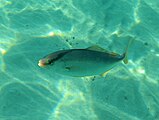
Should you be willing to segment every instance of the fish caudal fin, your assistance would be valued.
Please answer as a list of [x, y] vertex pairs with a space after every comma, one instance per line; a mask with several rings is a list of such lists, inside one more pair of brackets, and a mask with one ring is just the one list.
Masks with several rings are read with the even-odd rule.
[[126, 65], [128, 62], [128, 56], [127, 58], [128, 54], [128, 50], [130, 46], [132, 43], [132, 41], [136, 38], [131, 38], [129, 41], [124, 54], [125, 57], [124, 57], [123, 61]]
[[126, 55], [123, 56], [125, 56], [123, 60], [123, 61], [126, 65], [128, 62], [127, 52], [123, 53]]

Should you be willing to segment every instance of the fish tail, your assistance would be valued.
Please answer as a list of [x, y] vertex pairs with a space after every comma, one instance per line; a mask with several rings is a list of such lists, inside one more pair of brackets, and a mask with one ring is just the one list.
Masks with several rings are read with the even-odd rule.
[[131, 38], [129, 41], [124, 54], [123, 53], [124, 57], [123, 61], [126, 65], [128, 62], [128, 56], [127, 58], [128, 54], [128, 50], [130, 46], [132, 43], [132, 41], [136, 38]]
[[127, 52], [125, 52], [124, 55], [125, 56], [123, 60], [123, 61], [126, 65], [128, 62]]

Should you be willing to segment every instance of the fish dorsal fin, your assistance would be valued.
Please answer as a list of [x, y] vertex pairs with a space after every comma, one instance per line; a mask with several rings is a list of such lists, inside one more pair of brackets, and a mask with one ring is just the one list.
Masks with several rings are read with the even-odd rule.
[[97, 45], [92, 45], [94, 46], [91, 46], [87, 48], [86, 49], [94, 51], [105, 52], [109, 52], [103, 48], [102, 48]]
[[120, 55], [114, 52], [109, 53], [113, 56], [117, 56]]

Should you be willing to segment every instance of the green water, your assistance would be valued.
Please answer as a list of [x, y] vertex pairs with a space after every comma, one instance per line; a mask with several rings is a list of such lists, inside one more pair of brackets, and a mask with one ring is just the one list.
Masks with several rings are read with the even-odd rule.
[[[72, 0], [0, 0], [0, 120], [159, 120], [159, 34], [159, 2], [155, 0]], [[130, 38], [135, 38], [128, 52], [129, 63], [126, 65], [121, 63], [109, 72], [106, 77], [96, 77], [94, 81], [89, 77], [74, 77], [61, 75], [53, 72], [47, 69], [43, 69], [38, 66], [38, 60], [49, 53], [64, 49], [81, 48], [85, 48], [94, 45], [98, 45], [108, 50], [122, 54]]]

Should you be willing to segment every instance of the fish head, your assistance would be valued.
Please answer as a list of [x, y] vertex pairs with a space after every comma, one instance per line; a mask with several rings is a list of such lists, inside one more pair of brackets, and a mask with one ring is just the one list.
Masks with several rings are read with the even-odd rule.
[[66, 54], [67, 53], [72, 51], [70, 50], [62, 50], [55, 52], [48, 55], [39, 60], [38, 66], [39, 65], [41, 67], [45, 67], [51, 65], [52, 65]]
[[51, 64], [51, 60], [46, 58], [44, 58], [40, 60], [39, 61], [38, 65], [41, 67], [44, 67]]
[[39, 60], [38, 66], [39, 65], [41, 67], [45, 67], [49, 65], [53, 64], [53, 63], [57, 58], [57, 54], [52, 54], [54, 55], [50, 55], [43, 58]]

